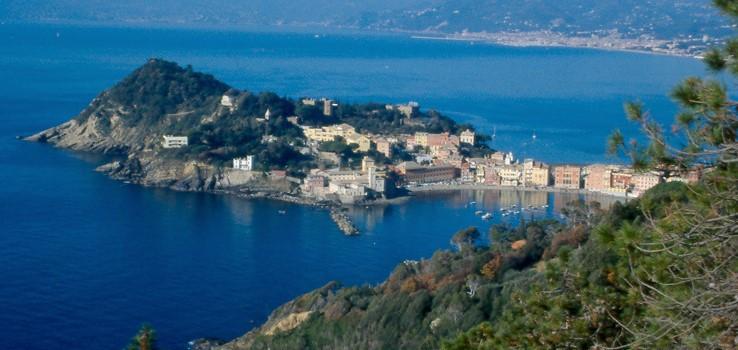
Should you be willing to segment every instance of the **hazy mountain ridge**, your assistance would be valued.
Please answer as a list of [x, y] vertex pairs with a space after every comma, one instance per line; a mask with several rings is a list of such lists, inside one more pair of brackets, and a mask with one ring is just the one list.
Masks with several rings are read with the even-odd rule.
[[570, 35], [579, 35], [592, 32], [616, 30], [627, 37], [636, 37], [642, 35], [651, 35], [662, 38], [673, 38], [689, 35], [726, 35], [730, 23], [718, 14], [709, 1], [681, 0], [672, 1], [660, 0], [637, 1], [633, 0], [592, 2], [588, 0], [553, 1], [533, 0], [514, 1], [506, 0], [462, 0], [456, 1], [442, 0], [430, 3], [425, 7], [418, 7], [404, 10], [401, 14], [386, 13], [380, 17], [386, 18], [385, 23], [376, 23], [369, 25], [380, 28], [401, 28], [411, 30], [427, 30], [451, 33], [466, 31], [476, 32], [521, 31], [552, 31]]
[[29, 1], [9, 0], [0, 5], [0, 20], [17, 22], [60, 21], [183, 25], [276, 26], [281, 25], [343, 27], [378, 30], [427, 31], [440, 33], [522, 31], [551, 31], [568, 35], [587, 35], [591, 33], [615, 30], [627, 37], [646, 35], [662, 38], [674, 38], [691, 35], [723, 36], [728, 33], [731, 23], [723, 17], [719, 16], [709, 0], [590, 1], [586, 0], [553, 1], [533, 0], [401, 0], [389, 2], [383, 0], [351, 1], [320, 0], [316, 1], [257, 0], [245, 3], [217, 0], [206, 3], [191, 1], [182, 2], [166, 0], [153, 4], [140, 0], [118, 3], [95, 0], [83, 1], [67, 0], [45, 1], [33, 0]]

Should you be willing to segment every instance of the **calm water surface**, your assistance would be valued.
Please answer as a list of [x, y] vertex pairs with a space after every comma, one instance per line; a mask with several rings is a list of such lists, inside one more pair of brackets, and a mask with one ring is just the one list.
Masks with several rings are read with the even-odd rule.
[[113, 181], [92, 171], [99, 158], [16, 141], [14, 136], [27, 134], [65, 121], [85, 107], [93, 97], [151, 57], [171, 59], [212, 74], [238, 88], [275, 91], [288, 96], [330, 96], [349, 101], [419, 101], [425, 108], [436, 108], [462, 121], [473, 122], [488, 132], [497, 129], [496, 147], [552, 162], [587, 162], [604, 160], [604, 138], [614, 127], [629, 130], [622, 117], [622, 101], [640, 97], [665, 122], [674, 111], [664, 93], [683, 76], [703, 74], [702, 65], [692, 59], [587, 50], [533, 48], [523, 49], [457, 42], [422, 41], [393, 36], [331, 35], [162, 30], [54, 26], [0, 25], [0, 192], [0, 325], [0, 347], [11, 349], [120, 349], [143, 321], [154, 325], [165, 348], [176, 349], [192, 338], [204, 336], [234, 338], [263, 321], [275, 306], [335, 279], [349, 284], [378, 283], [402, 260], [428, 257], [437, 249], [449, 247], [449, 237], [460, 228], [476, 224], [484, 231], [494, 222], [520, 220], [496, 215], [492, 222], [482, 222], [473, 212], [479, 209], [492, 210], [513, 204], [550, 205], [531, 214], [537, 217], [557, 217], [556, 208], [577, 196], [490, 191], [424, 195], [397, 206], [351, 209], [364, 235], [344, 238], [323, 211], [285, 204], [142, 188]]

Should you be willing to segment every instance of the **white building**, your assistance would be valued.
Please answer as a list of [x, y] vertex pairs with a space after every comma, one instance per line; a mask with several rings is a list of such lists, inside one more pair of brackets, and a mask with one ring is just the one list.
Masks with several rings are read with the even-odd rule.
[[231, 108], [235, 106], [235, 102], [233, 97], [229, 95], [225, 94], [227, 95], [223, 95], [220, 102], [222, 106]]
[[244, 158], [237, 158], [233, 159], [233, 168], [235, 169], [248, 171], [252, 171], [254, 166], [254, 157], [253, 155], [249, 155]]
[[470, 130], [466, 130], [460, 133], [460, 142], [465, 144], [474, 145], [475, 143], [475, 133]]
[[164, 139], [162, 144], [163, 148], [180, 148], [188, 145], [188, 137], [186, 136], [182, 136], [164, 135], [163, 138]]

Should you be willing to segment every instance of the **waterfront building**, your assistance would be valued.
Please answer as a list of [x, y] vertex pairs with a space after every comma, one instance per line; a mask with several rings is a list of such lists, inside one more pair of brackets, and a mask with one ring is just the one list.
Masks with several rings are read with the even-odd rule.
[[633, 188], [631, 188], [631, 181], [633, 176], [632, 172], [625, 170], [618, 171], [613, 171], [611, 175], [611, 187], [610, 192], [621, 193], [626, 193]]
[[549, 186], [550, 182], [551, 174], [550, 167], [542, 162], [538, 162], [534, 160], [530, 159], [526, 159], [523, 164], [523, 185], [530, 187], [544, 187]]
[[312, 98], [303, 98], [301, 101], [303, 105], [310, 106], [315, 106], [316, 104], [316, 100]]
[[645, 173], [634, 174], [631, 178], [631, 183], [633, 187], [633, 194], [638, 197], [646, 191], [662, 182], [662, 177], [660, 173], [656, 172], [649, 172]]
[[312, 194], [312, 195], [320, 197], [325, 195], [326, 193], [328, 182], [326, 177], [322, 175], [308, 175], [303, 181], [301, 188], [304, 193]]
[[462, 162], [461, 166], [460, 167], [460, 178], [461, 182], [468, 183], [476, 182], [475, 181], [475, 172], [473, 168], [472, 170], [469, 162]]
[[458, 175], [458, 169], [451, 165], [422, 166], [414, 162], [403, 162], [398, 167], [400, 171], [401, 175], [403, 175], [407, 183], [432, 183], [448, 181], [455, 179]]
[[612, 172], [618, 170], [618, 166], [599, 164], [595, 164], [586, 167], [584, 171], [585, 172], [584, 177], [585, 189], [592, 191], [598, 191], [605, 192], [610, 191], [612, 184]]
[[387, 185], [387, 180], [386, 173], [382, 171], [382, 172], [378, 171], [375, 166], [370, 166], [366, 172], [367, 176], [368, 188], [376, 192], [380, 193], [384, 193]]
[[362, 185], [354, 183], [344, 183], [331, 181], [328, 186], [328, 192], [345, 198], [350, 198], [350, 200], [342, 200], [348, 202], [355, 200], [359, 198], [363, 198], [366, 194], [366, 187]]
[[465, 130], [461, 132], [460, 137], [460, 142], [465, 144], [474, 145], [475, 143], [475, 134], [473, 131], [469, 130]]
[[163, 138], [163, 142], [162, 144], [163, 148], [180, 148], [188, 145], [188, 137], [186, 136], [182, 136], [164, 135]]
[[505, 186], [519, 186], [522, 184], [523, 176], [523, 170], [521, 166], [516, 164], [512, 164], [510, 165], [504, 165], [497, 167], [497, 174], [499, 178], [499, 184]]
[[694, 168], [684, 173], [678, 174], [674, 174], [665, 180], [669, 182], [677, 181], [690, 184], [697, 183], [701, 178], [703, 170], [702, 168]]
[[235, 169], [248, 171], [252, 171], [254, 167], [254, 156], [252, 155], [247, 155], [246, 157], [240, 158], [234, 158], [233, 161], [233, 168]]
[[581, 188], [580, 184], [581, 180], [581, 168], [577, 166], [567, 165], [557, 166], [554, 169], [554, 185], [556, 188], [571, 189], [577, 189]]

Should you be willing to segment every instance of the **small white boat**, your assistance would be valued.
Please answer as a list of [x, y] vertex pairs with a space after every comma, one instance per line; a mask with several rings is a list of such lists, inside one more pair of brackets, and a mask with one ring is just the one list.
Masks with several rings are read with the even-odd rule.
[[480, 210], [476, 211], [475, 210], [475, 215], [482, 215], [484, 212]]
[[492, 214], [490, 213], [484, 213], [486, 214], [482, 215], [482, 219], [487, 220], [492, 218]]

